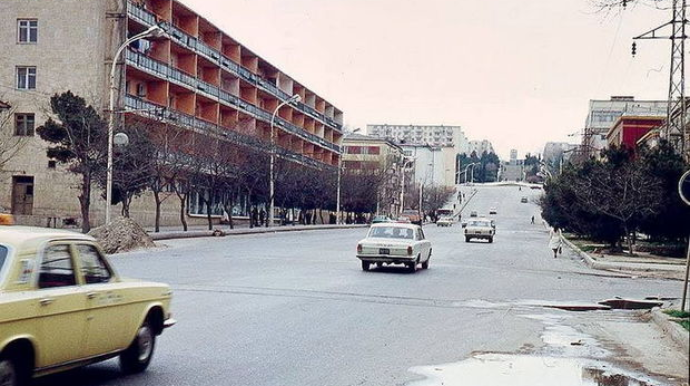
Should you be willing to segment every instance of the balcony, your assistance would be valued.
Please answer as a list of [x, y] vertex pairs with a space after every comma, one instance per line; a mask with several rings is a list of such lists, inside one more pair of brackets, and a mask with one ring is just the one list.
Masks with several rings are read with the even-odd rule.
[[[159, 24], [171, 37], [171, 39], [208, 59], [213, 63], [251, 84], [256, 85], [275, 96], [282, 101], [289, 99], [291, 96], [266, 80], [254, 74], [246, 68], [235, 62], [221, 53], [169, 23], [158, 23], [157, 18], [154, 14], [143, 8], [140, 8], [130, 1], [128, 1], [128, 15], [132, 18], [145, 25], [152, 25]], [[303, 103], [299, 103], [294, 106], [300, 111], [317, 119], [341, 132], [344, 129], [342, 125], [329, 118]]]
[[[225, 130], [220, 126], [210, 123], [189, 115], [168, 109], [167, 107], [148, 102], [128, 94], [125, 98], [125, 108], [134, 110], [131, 112], [147, 117], [167, 122], [174, 125], [195, 129], [226, 138], [233, 143], [244, 146], [248, 146], [258, 150], [268, 151], [271, 145], [255, 137], [246, 135], [230, 130]], [[280, 147], [276, 147], [276, 151], [279, 156], [303, 164], [324, 169], [334, 169], [335, 167]]]
[[[195, 90], [214, 100], [218, 101], [234, 108], [238, 108], [243, 111], [267, 123], [271, 123], [272, 114], [220, 89], [217, 87], [197, 79], [176, 69], [170, 67], [163, 63], [150, 58], [134, 50], [127, 50], [126, 56], [127, 64], [159, 77], [164, 78], [189, 89]], [[302, 138], [303, 139], [336, 152], [340, 152], [340, 147], [301, 128], [287, 121], [280, 117], [276, 117], [275, 123], [286, 131]]]

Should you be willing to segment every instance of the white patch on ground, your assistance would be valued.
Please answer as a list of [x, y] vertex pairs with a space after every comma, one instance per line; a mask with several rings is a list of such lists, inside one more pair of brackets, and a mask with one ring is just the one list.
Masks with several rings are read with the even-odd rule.
[[415, 367], [409, 370], [414, 373], [425, 377], [426, 379], [409, 384], [413, 386], [547, 386], [555, 385], [564, 386], [615, 386], [619, 385], [636, 386], [656, 386], [661, 384], [648, 379], [608, 368], [606, 364], [579, 358], [565, 358], [534, 356], [526, 356], [499, 354], [481, 354], [458, 363], [434, 366]]

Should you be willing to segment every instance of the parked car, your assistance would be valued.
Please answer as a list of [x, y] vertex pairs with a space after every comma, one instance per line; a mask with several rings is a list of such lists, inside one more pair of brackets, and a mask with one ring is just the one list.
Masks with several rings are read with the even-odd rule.
[[419, 211], [413, 210], [404, 210], [400, 215], [400, 219], [408, 219], [410, 223], [415, 224], [421, 226], [423, 222], [423, 219], [422, 215]]
[[428, 269], [432, 252], [431, 242], [425, 236], [422, 228], [413, 224], [387, 223], [372, 225], [366, 237], [357, 243], [357, 258], [361, 260], [361, 266], [364, 271], [369, 271], [371, 265], [376, 264], [379, 268], [384, 264], [404, 264], [410, 272], [415, 272], [419, 263], [423, 269]]
[[471, 211], [470, 213], [470, 217], [478, 217], [478, 215], [477, 211]]
[[93, 238], [79, 233], [38, 228], [13, 226], [0, 228], [0, 384], [11, 386], [25, 385], [33, 378], [85, 365], [119, 356], [121, 368], [127, 373], [141, 372], [147, 368], [153, 356], [156, 339], [165, 329], [174, 325], [170, 310], [172, 294], [169, 285], [149, 282], [120, 279]]
[[521, 203], [528, 203], [528, 198], [525, 196], [524, 195], [521, 199]]
[[489, 243], [492, 243], [494, 238], [495, 232], [495, 223], [488, 219], [480, 218], [469, 220], [464, 230], [465, 241], [468, 242], [472, 239], [484, 239], [489, 241]]
[[497, 209], [494, 207], [493, 207], [489, 209], [489, 214], [492, 215], [496, 215], [497, 213]]
[[378, 215], [373, 218], [371, 222], [372, 224], [383, 223], [392, 222], [392, 219], [387, 216], [382, 215]]
[[452, 216], [443, 216], [436, 221], [436, 225], [442, 227], [448, 227], [453, 225], [454, 221], [454, 220]]

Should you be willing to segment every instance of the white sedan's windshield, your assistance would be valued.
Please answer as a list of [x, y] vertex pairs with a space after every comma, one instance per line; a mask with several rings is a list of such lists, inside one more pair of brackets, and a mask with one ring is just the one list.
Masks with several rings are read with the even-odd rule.
[[405, 239], [414, 240], [414, 234], [413, 230], [408, 228], [392, 227], [375, 227], [370, 230], [368, 237], [381, 238]]

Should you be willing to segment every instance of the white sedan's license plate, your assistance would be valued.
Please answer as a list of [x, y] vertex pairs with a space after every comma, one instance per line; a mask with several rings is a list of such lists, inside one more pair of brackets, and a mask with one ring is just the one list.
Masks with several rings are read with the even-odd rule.
[[379, 254], [384, 255], [389, 255], [390, 253], [390, 249], [388, 248], [380, 248], [379, 250]]

